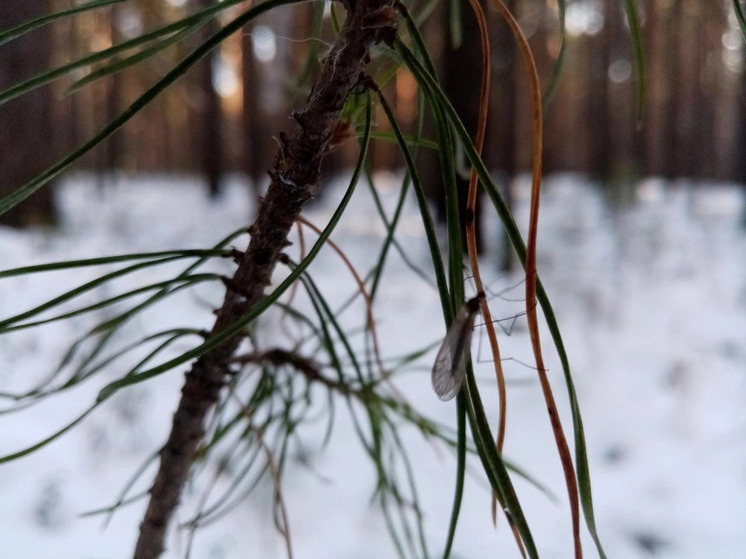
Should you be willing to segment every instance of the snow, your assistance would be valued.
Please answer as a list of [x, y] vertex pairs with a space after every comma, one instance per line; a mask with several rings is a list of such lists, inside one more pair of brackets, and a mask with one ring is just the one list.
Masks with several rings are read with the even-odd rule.
[[[539, 271], [554, 305], [570, 357], [586, 430], [598, 527], [610, 558], [741, 558], [746, 548], [746, 385], [746, 245], [743, 188], [646, 179], [628, 197], [611, 195], [575, 175], [560, 175], [546, 181], [541, 213]], [[131, 555], [145, 501], [119, 509], [104, 531], [102, 516], [80, 517], [80, 513], [110, 505], [142, 462], [159, 448], [167, 434], [185, 367], [119, 393], [67, 434], [40, 451], [0, 467], [0, 557], [123, 558]], [[92, 177], [77, 174], [59, 189], [63, 223], [58, 230], [0, 231], [0, 269], [37, 263], [142, 251], [209, 247], [249, 221], [253, 207], [247, 190], [236, 178], [218, 201], [208, 201], [198, 181], [188, 177], [130, 177], [101, 192]], [[343, 406], [338, 406], [331, 444], [319, 451], [324, 421], [300, 429], [306, 455], [292, 445], [283, 486], [295, 556], [301, 559], [395, 557], [382, 515], [370, 499], [376, 480]], [[543, 558], [571, 558], [570, 518], [562, 476], [537, 381], [524, 363], [531, 361], [524, 322], [518, 321], [513, 336], [501, 338], [509, 389], [506, 457], [553, 490], [558, 504], [519, 478], [515, 482]], [[392, 252], [374, 311], [384, 357], [401, 355], [443, 339], [444, 327], [435, 292]], [[0, 336], [0, 392], [25, 391], [53, 372], [72, 340], [115, 311], [103, 308], [97, 314]], [[192, 558], [285, 557], [284, 543], [274, 527], [271, 483], [266, 482], [229, 516], [196, 532]], [[5, 455], [38, 442], [87, 409], [105, 384], [121, 377], [145, 350], [84, 383], [18, 413], [0, 415], [0, 454]], [[453, 490], [454, 459], [442, 445], [432, 446], [408, 427], [401, 434], [414, 464], [431, 555], [438, 556], [445, 539]], [[504, 522], [491, 528], [488, 489], [476, 460], [472, 460], [454, 552], [457, 557], [519, 557]], [[174, 326], [209, 327], [224, 288], [206, 282], [130, 322], [120, 334], [119, 343]], [[0, 318], [10, 317], [120, 265], [0, 279]], [[333, 237], [362, 273], [368, 270], [385, 235], [366, 186], [361, 184]], [[453, 425], [455, 404], [439, 402], [429, 385], [434, 350], [395, 379], [396, 385], [422, 414]], [[334, 300], [343, 300], [356, 289], [350, 274], [333, 251], [325, 248], [310, 269], [321, 290]], [[423, 231], [410, 198], [397, 239], [415, 264], [431, 276]], [[187, 265], [180, 262], [146, 274], [125, 277], [80, 298], [90, 304], [134, 286], [162, 280]], [[543, 343], [565, 428], [571, 430], [561, 369], [546, 334]], [[328, 194], [305, 215], [318, 226], [326, 223], [343, 192], [344, 180], [326, 186]], [[477, 366], [488, 416], [496, 418], [497, 407], [491, 362]], [[212, 481], [209, 469], [192, 484], [179, 520], [185, 521]], [[483, 263], [494, 292], [520, 282], [520, 277], [501, 277], [491, 259]], [[526, 227], [528, 183], [520, 179], [516, 185], [518, 222]], [[399, 193], [392, 177], [382, 176], [381, 198], [390, 212]], [[188, 534], [171, 533], [167, 558], [185, 556]], [[521, 304], [493, 298], [493, 315], [510, 316]], [[362, 327], [363, 307], [355, 306], [342, 317], [347, 328]], [[269, 342], [282, 330], [270, 320], [258, 335]], [[134, 492], [146, 489], [153, 474], [152, 466]], [[590, 540], [584, 535], [586, 557], [596, 556]], [[212, 266], [212, 270], [229, 274], [229, 263]], [[176, 348], [193, 347], [195, 340], [186, 337]], [[521, 284], [506, 295], [521, 298]], [[495, 240], [498, 223], [486, 224]], [[306, 244], [316, 239], [307, 229]]]

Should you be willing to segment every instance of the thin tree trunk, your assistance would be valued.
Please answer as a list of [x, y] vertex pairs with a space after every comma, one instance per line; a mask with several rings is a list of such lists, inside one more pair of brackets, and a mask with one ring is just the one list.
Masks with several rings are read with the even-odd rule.
[[[444, 59], [443, 87], [446, 94], [452, 102], [454, 107], [467, 130], [472, 134], [476, 133], [479, 116], [479, 103], [482, 61], [481, 44], [479, 37], [479, 28], [476, 17], [466, 2], [461, 7], [461, 27], [463, 39], [460, 45], [453, 45], [451, 32], [447, 34], [448, 39]], [[462, 224], [466, 224], [466, 202], [469, 180], [468, 176], [457, 176], [460, 215]], [[478, 198], [475, 210], [476, 241], [478, 252], [482, 249], [481, 206]], [[448, 22], [452, 20], [449, 11], [445, 10], [443, 14], [446, 20], [445, 30], [448, 30]]]
[[[438, 154], [435, 150], [419, 150], [417, 154], [417, 167], [419, 176], [426, 194], [434, 209], [434, 218], [440, 225], [446, 221], [445, 199]], [[443, 54], [446, 47], [445, 42], [448, 26], [447, 20], [442, 14], [447, 8], [447, 2], [438, 2], [434, 8], [432, 13], [422, 27], [422, 32], [425, 43], [427, 45], [438, 75], [442, 75], [443, 63]], [[423, 131], [424, 137], [436, 137], [436, 127], [432, 116], [426, 113]]]
[[663, 142], [662, 157], [662, 175], [668, 179], [673, 179], [680, 175], [681, 171], [680, 164], [682, 146], [679, 133], [680, 111], [681, 103], [680, 78], [682, 71], [680, 36], [679, 31], [682, 19], [683, 7], [683, 2], [674, 2], [672, 7], [668, 8], [670, 12], [667, 19], [667, 46], [666, 50], [668, 61], [665, 67], [665, 76], [668, 92], [665, 110], [665, 117], [662, 135], [659, 140]]
[[[286, 244], [289, 231], [306, 203], [318, 193], [321, 163], [343, 106], [354, 87], [360, 83], [370, 56], [370, 48], [380, 40], [393, 40], [395, 20], [392, 0], [359, 0], [347, 6], [349, 13], [338, 39], [324, 60], [324, 64], [306, 108], [293, 116], [298, 124], [290, 135], [280, 134], [281, 147], [276, 156], [269, 189], [260, 209], [259, 216], [250, 230], [252, 236], [248, 249], [240, 259], [238, 268], [231, 281], [211, 334], [217, 334], [249, 311], [263, 298], [265, 289]], [[199, 358], [187, 375], [168, 441], [160, 453], [160, 467], [150, 494], [150, 499], [134, 554], [135, 559], [153, 559], [160, 556], [164, 549], [166, 531], [179, 501], [200, 442], [205, 434], [205, 418], [216, 402], [229, 374], [228, 361], [236, 350], [241, 339], [237, 336]]]
[[[220, 96], [214, 84], [213, 67], [219, 56], [219, 49], [215, 49], [199, 63], [199, 84], [202, 99], [200, 115], [201, 129], [199, 148], [199, 159], [202, 173], [206, 179], [209, 193], [211, 197], [218, 196], [221, 187], [220, 180], [223, 170], [222, 116]], [[218, 24], [214, 20], [204, 27], [202, 37], [203, 41], [218, 29]], [[213, 4], [213, 0], [200, 0], [200, 5], [207, 8]]]
[[739, 89], [736, 101], [737, 129], [735, 135], [736, 140], [733, 152], [733, 176], [735, 180], [746, 187], [746, 72], [742, 72], [740, 80]]
[[[490, 129], [495, 132], [487, 135], [485, 144], [487, 161], [490, 169], [495, 169], [501, 172], [502, 176], [500, 183], [503, 196], [508, 207], [512, 209], [514, 204], [512, 187], [518, 168], [518, 153], [517, 146], [519, 142], [517, 113], [515, 69], [516, 63], [516, 44], [512, 32], [501, 16], [497, 22], [495, 38], [492, 42], [493, 60], [493, 80], [494, 84], [491, 105], [491, 119], [495, 123]], [[501, 239], [501, 249], [499, 266], [500, 272], [509, 272], [515, 262], [515, 254], [507, 234], [503, 232]], [[516, 0], [507, 0], [506, 5], [511, 13], [516, 14]]]
[[266, 176], [264, 171], [268, 170], [267, 141], [266, 125], [260, 109], [259, 67], [254, 54], [252, 34], [253, 24], [245, 27], [241, 42], [243, 101], [241, 126], [244, 138], [243, 153], [243, 170], [251, 181], [252, 191], [258, 199], [261, 194], [260, 189], [260, 181]]
[[612, 0], [604, 0], [602, 4], [603, 14], [605, 24], [596, 39], [588, 41], [589, 47], [590, 65], [588, 99], [588, 129], [591, 135], [589, 143], [590, 153], [590, 175], [604, 183], [612, 178], [614, 164], [613, 151], [613, 140], [609, 110], [609, 78], [608, 73], [611, 60], [612, 38], [615, 29], [612, 23], [618, 20], [614, 11], [620, 9], [618, 3]]
[[[121, 160], [124, 137], [123, 133], [117, 133], [106, 139], [98, 149], [100, 155], [97, 159], [99, 176], [97, 177], [99, 188], [104, 189], [107, 185], [107, 179], [111, 178], [115, 182], [115, 172]], [[115, 73], [106, 81], [105, 112], [104, 121], [101, 125], [111, 121], [119, 114], [122, 101], [122, 93], [124, 85], [124, 79], [122, 73]], [[109, 23], [109, 29], [111, 44], [118, 44], [122, 39], [117, 28], [117, 6], [112, 6], [110, 10]]]

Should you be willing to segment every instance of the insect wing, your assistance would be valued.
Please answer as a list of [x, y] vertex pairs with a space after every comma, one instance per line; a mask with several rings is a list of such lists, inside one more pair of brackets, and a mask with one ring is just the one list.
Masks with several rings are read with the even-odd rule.
[[453, 398], [459, 391], [465, 377], [466, 369], [466, 363], [470, 350], [472, 329], [475, 313], [471, 312], [464, 306], [452, 323], [438, 352], [432, 371], [432, 386], [437, 396], [443, 401], [447, 401]]

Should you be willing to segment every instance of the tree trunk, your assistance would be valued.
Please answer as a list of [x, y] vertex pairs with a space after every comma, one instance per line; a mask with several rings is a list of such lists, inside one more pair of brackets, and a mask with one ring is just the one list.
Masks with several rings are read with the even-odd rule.
[[591, 137], [589, 143], [590, 175], [606, 184], [613, 176], [613, 141], [609, 108], [609, 70], [613, 40], [614, 27], [612, 23], [618, 20], [614, 11], [619, 9], [619, 3], [613, 0], [603, 0], [603, 9], [604, 25], [596, 39], [588, 41], [590, 62], [588, 98], [588, 129]]
[[[199, 158], [202, 173], [206, 179], [210, 196], [215, 198], [220, 192], [221, 186], [220, 181], [223, 169], [222, 120], [221, 101], [214, 82], [214, 68], [220, 57], [220, 48], [214, 50], [199, 63], [198, 67], [201, 96]], [[205, 26], [200, 36], [204, 41], [219, 28], [217, 21], [213, 20]], [[211, 0], [200, 0], [201, 7], [208, 7], [215, 3]]]
[[[0, 162], [0, 195], [4, 196], [17, 189], [53, 162], [56, 151], [53, 141], [53, 126], [51, 96], [48, 88], [42, 88], [28, 93], [0, 106]], [[49, 26], [45, 26], [15, 39], [3, 46], [0, 56], [0, 91], [48, 68], [50, 63], [52, 37]], [[47, 185], [18, 206], [0, 216], [0, 223], [16, 227], [54, 223], [56, 218], [52, 185]], [[47, 13], [52, 8], [47, 0], [0, 1], [0, 21], [4, 29], [26, 22]]]
[[664, 31], [667, 35], [667, 47], [665, 51], [667, 55], [664, 77], [667, 83], [668, 94], [664, 110], [665, 116], [663, 130], [659, 140], [662, 144], [662, 174], [666, 179], [675, 179], [680, 174], [681, 142], [679, 132], [679, 124], [681, 100], [680, 79], [682, 68], [679, 27], [681, 24], [684, 2], [673, 2], [673, 6], [668, 8], [670, 13], [667, 19], [667, 24]]
[[[453, 34], [448, 30], [453, 24], [449, 10], [444, 10], [445, 23], [444, 28], [447, 38], [444, 58], [443, 81], [444, 92], [451, 101], [460, 118], [473, 138], [478, 126], [482, 59], [480, 32], [476, 17], [467, 3], [458, 3], [461, 10], [461, 29], [463, 39], [459, 45], [453, 44]], [[457, 183], [461, 224], [466, 224], [466, 203], [469, 181], [468, 176], [457, 174]], [[482, 248], [481, 205], [478, 197], [476, 206], [475, 221], [477, 248], [479, 252]], [[466, 157], [456, 160], [457, 164], [463, 162], [469, 168]]]
[[241, 127], [243, 132], [244, 144], [243, 171], [251, 181], [252, 189], [257, 198], [261, 195], [260, 188], [260, 182], [265, 179], [268, 168], [269, 159], [266, 140], [269, 136], [262, 114], [260, 103], [259, 70], [257, 61], [254, 55], [252, 35], [253, 24], [245, 28], [241, 41], [243, 99], [243, 106]]
[[746, 187], [746, 72], [742, 72], [740, 80], [739, 94], [737, 96], [737, 109], [736, 113], [738, 121], [738, 125], [735, 136], [736, 136], [735, 148], [733, 151], [734, 164], [733, 162], [733, 175], [735, 180]]
[[[120, 164], [123, 151], [124, 134], [120, 132], [113, 135], [106, 139], [99, 148], [99, 153], [97, 159], [98, 167], [98, 183], [100, 188], [105, 188], [107, 184], [107, 178], [115, 178], [115, 170]], [[114, 119], [119, 114], [122, 102], [122, 92], [124, 85], [124, 78], [122, 73], [115, 73], [106, 80], [105, 113], [104, 122], [100, 123], [102, 126]], [[123, 40], [117, 28], [117, 6], [112, 6], [110, 11], [109, 24], [109, 29], [111, 44], [117, 44]]]
[[[499, 183], [504, 198], [509, 208], [513, 208], [512, 184], [518, 169], [518, 155], [517, 146], [519, 141], [517, 123], [516, 81], [515, 77], [517, 57], [517, 50], [514, 36], [502, 17], [498, 16], [499, 20], [493, 27], [496, 31], [492, 44], [493, 68], [493, 82], [490, 111], [491, 133], [487, 134], [485, 145], [488, 168], [499, 172]], [[509, 272], [516, 261], [508, 236], [503, 232], [501, 239], [501, 251], [499, 267], [501, 272]], [[515, 15], [516, 0], [508, 0], [505, 5]]]

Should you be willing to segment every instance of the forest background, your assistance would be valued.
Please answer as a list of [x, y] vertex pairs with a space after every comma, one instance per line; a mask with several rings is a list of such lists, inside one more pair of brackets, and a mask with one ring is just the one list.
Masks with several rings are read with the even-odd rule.
[[[578, 0], [567, 4], [565, 59], [561, 79], [545, 114], [544, 171], [578, 171], [607, 184], [629, 184], [644, 176], [677, 177], [746, 183], [746, 159], [741, 148], [746, 142], [746, 78], [743, 43], [731, 1], [706, 3], [696, 0], [648, 0], [638, 2], [646, 60], [644, 84], [636, 81], [633, 50], [622, 2], [615, 0]], [[226, 41], [206, 59], [136, 115], [127, 126], [84, 157], [78, 168], [98, 171], [104, 182], [111, 173], [158, 172], [201, 173], [212, 193], [217, 193], [227, 173], [240, 172], [253, 179], [257, 194], [265, 186], [278, 131], [286, 129], [288, 115], [308, 97], [308, 76], [328, 48], [323, 37], [333, 38], [328, 14], [322, 19], [314, 15], [312, 4], [300, 4], [270, 13]], [[0, 195], [9, 193], [98, 131], [216, 28], [214, 22], [128, 70], [72, 90], [69, 86], [96, 78], [95, 69], [78, 70], [70, 78], [20, 96], [0, 106], [0, 150], [4, 155]], [[210, 4], [208, 0], [132, 0], [64, 19], [4, 45], [0, 65], [0, 89], [23, 83], [44, 71], [121, 42]], [[492, 56], [492, 97], [485, 152], [488, 166], [501, 174], [503, 183], [530, 165], [530, 110], [525, 69], [515, 62], [516, 46], [496, 11], [489, 9]], [[462, 85], [480, 83], [478, 41], [463, 41], [449, 23], [455, 16], [447, 3], [439, 3], [423, 26], [424, 36], [444, 78], [444, 85], [469, 128], [477, 121], [478, 91]], [[544, 84], [549, 83], [561, 47], [560, 14], [556, 1], [508, 1], [530, 42]], [[415, 126], [417, 87], [412, 75], [401, 70], [385, 89], [405, 130]], [[54, 220], [52, 189], [42, 189], [33, 199], [0, 219], [18, 225]], [[0, 16], [4, 29], [68, 5], [65, 1], [2, 2]], [[401, 157], [395, 145], [377, 141], [372, 147], [372, 163], [378, 169], [401, 169]], [[328, 169], [347, 167], [354, 162], [356, 142], [348, 142], [327, 159]], [[469, 10], [463, 10], [461, 34], [474, 37], [476, 22]], [[378, 131], [386, 133], [386, 119], [378, 114]], [[229, 19], [240, 6], [224, 10], [220, 18]], [[322, 40], [305, 39], [322, 28]]]

